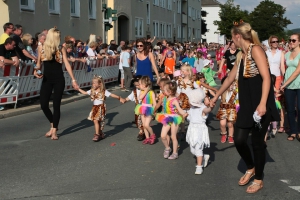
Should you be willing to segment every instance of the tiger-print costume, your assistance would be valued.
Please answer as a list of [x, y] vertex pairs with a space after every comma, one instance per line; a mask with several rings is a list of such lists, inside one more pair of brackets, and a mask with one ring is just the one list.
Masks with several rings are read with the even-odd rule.
[[235, 103], [234, 104], [236, 98], [237, 92], [238, 91], [234, 90], [228, 102], [226, 102], [226, 96], [229, 91], [227, 91], [222, 94], [220, 107], [218, 112], [216, 116], [216, 118], [220, 120], [225, 119], [229, 122], [235, 122], [237, 118], [236, 106]]

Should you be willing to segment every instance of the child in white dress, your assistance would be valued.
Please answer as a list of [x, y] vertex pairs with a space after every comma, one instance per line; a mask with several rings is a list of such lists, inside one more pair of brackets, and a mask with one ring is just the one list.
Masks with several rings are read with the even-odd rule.
[[187, 142], [190, 146], [191, 153], [196, 156], [197, 160], [197, 164], [195, 174], [203, 174], [203, 167], [206, 167], [210, 156], [207, 154], [203, 154], [203, 148], [210, 148], [210, 141], [208, 131], [206, 124], [206, 120], [209, 112], [211, 112], [212, 108], [213, 107], [209, 107], [209, 100], [204, 93], [202, 89], [194, 89], [188, 93], [189, 101], [190, 105], [191, 105], [187, 119], [188, 119], [189, 123], [186, 139]]

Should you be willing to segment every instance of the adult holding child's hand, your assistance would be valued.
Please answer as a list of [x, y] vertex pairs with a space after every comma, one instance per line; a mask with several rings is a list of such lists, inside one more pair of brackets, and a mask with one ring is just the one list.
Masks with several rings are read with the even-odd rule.
[[[237, 81], [238, 83], [239, 98], [240, 108], [237, 115], [236, 127], [234, 133], [234, 142], [237, 150], [244, 161], [248, 169], [238, 182], [238, 185], [242, 186], [247, 185], [252, 177], [254, 176], [254, 180], [250, 186], [249, 185], [246, 191], [248, 193], [255, 193], [263, 188], [263, 181], [262, 181], [265, 162], [265, 150], [266, 146], [264, 140], [267, 129], [271, 121], [279, 121], [280, 119], [275, 103], [274, 92], [271, 82], [271, 77], [266, 55], [260, 44], [260, 42], [256, 32], [251, 28], [250, 24], [244, 23], [242, 20], [238, 23], [234, 22], [234, 26], [231, 31], [232, 39], [236, 46], [242, 49], [242, 52], [238, 53], [236, 61], [231, 71], [214, 98], [210, 100], [210, 105], [213, 106], [221, 94], [231, 85], [233, 81]], [[254, 160], [252, 157], [251, 151], [247, 143], [248, 136], [251, 131], [251, 136]], [[257, 116], [255, 122], [253, 116], [256, 111]]]
[[[60, 109], [61, 101], [65, 86], [65, 80], [62, 68], [63, 62], [72, 80], [72, 85], [75, 90], [78, 90], [78, 85], [75, 79], [70, 65], [67, 58], [67, 52], [65, 47], [60, 47], [60, 31], [56, 27], [49, 30], [45, 41], [44, 45], [39, 45], [38, 52], [37, 68], [35, 68], [34, 75], [38, 78], [43, 78], [42, 84], [40, 92], [40, 102], [41, 108], [46, 116], [50, 123], [50, 130], [46, 133], [45, 137], [51, 137], [52, 140], [58, 140], [57, 133], [56, 135], [60, 118]], [[49, 107], [49, 102], [53, 90], [53, 113]], [[39, 71], [41, 64], [43, 61], [44, 75]]]

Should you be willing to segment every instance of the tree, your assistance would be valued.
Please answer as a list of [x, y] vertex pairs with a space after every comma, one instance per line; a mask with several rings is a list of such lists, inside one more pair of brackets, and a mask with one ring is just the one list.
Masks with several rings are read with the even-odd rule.
[[233, 26], [233, 22], [239, 22], [242, 18], [245, 22], [249, 21], [248, 18], [249, 14], [248, 11], [244, 10], [241, 10], [239, 5], [234, 6], [234, 0], [227, 0], [227, 1], [224, 5], [220, 5], [220, 9], [219, 13], [220, 21], [214, 21], [214, 25], [217, 25], [220, 32], [220, 35], [226, 35], [227, 38], [231, 38], [231, 29]]
[[264, 0], [250, 13], [249, 17], [250, 23], [253, 29], [258, 32], [258, 33], [260, 40], [264, 40], [268, 39], [270, 35], [276, 35], [282, 38], [286, 35], [284, 31], [284, 28], [286, 28], [288, 24], [292, 24], [290, 20], [283, 16], [285, 14], [286, 8], [269, 0]]

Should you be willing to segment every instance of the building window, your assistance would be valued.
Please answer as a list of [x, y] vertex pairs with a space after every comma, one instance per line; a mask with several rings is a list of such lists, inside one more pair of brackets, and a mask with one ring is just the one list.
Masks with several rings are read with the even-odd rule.
[[154, 36], [159, 37], [160, 36], [159, 33], [159, 22], [155, 21], [153, 21], [153, 30]]
[[191, 17], [192, 15], [192, 8], [190, 7], [188, 7], [188, 16]]
[[192, 9], [192, 19], [195, 20], [196, 16], [196, 11], [193, 7]]
[[172, 26], [173, 25], [169, 24], [167, 26], [167, 38], [172, 38]]
[[162, 4], [160, 4], [162, 8], [166, 8], [166, 0], [160, 0], [160, 3]]
[[150, 24], [150, 4], [148, 1], [146, 5], [147, 7], [147, 24]]
[[74, 17], [80, 17], [80, 1], [78, 0], [72, 0], [70, 1], [71, 11], [71, 16]]
[[182, 38], [186, 38], [186, 26], [183, 26], [182, 29], [183, 30], [182, 33]]
[[135, 18], [135, 36], [138, 37], [143, 37], [143, 18]]
[[96, 0], [89, 0], [89, 19], [96, 19]]
[[177, 0], [177, 13], [181, 14], [181, 0]]
[[191, 30], [192, 30], [190, 26], [188, 29], [188, 39], [190, 39], [192, 33]]
[[173, 16], [174, 14], [173, 18], [174, 22], [173, 20], [174, 27], [175, 29], [176, 23], [176, 16], [177, 18], [176, 13], [175, 11], [174, 13]]
[[167, 4], [167, 8], [168, 10], [172, 10], [172, 0], [166, 0], [168, 1]]
[[201, 17], [201, 11], [199, 9], [197, 12], [197, 19], [199, 19], [200, 21]]
[[60, 0], [49, 0], [49, 13], [54, 14], [60, 14]]
[[180, 38], [181, 38], [181, 25], [177, 25], [177, 37]]
[[153, 0], [153, 5], [159, 6], [159, 0]]
[[34, 11], [35, 9], [35, 4], [34, 0], [20, 0], [20, 6], [21, 10], [30, 11]]

